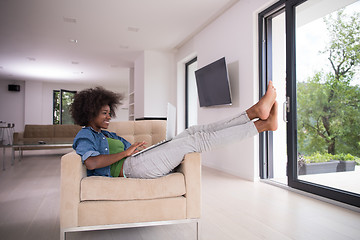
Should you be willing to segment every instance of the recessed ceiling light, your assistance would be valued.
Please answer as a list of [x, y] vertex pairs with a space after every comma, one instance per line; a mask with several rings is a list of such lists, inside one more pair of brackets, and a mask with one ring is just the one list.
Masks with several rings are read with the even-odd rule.
[[138, 32], [140, 29], [137, 27], [128, 27], [128, 31], [133, 32]]
[[71, 63], [75, 65], [78, 65], [80, 63], [76, 61], [72, 61]]
[[130, 47], [126, 45], [119, 45], [119, 48], [124, 49], [128, 49]]
[[75, 23], [78, 21], [74, 18], [66, 17], [63, 17], [63, 21], [67, 23]]
[[76, 39], [70, 39], [69, 41], [72, 43], [78, 43], [78, 40]]

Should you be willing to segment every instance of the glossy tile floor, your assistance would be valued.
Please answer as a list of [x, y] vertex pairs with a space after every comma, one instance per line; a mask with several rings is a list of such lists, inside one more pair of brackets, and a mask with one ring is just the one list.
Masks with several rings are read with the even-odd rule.
[[[360, 213], [326, 203], [280, 188], [261, 182], [251, 182], [208, 168], [203, 168], [202, 199], [201, 236], [203, 240], [242, 239], [304, 239], [308, 240], [315, 239], [360, 239]], [[60, 173], [60, 158], [63, 153], [48, 151], [29, 151], [24, 153], [24, 159], [20, 162], [16, 161], [14, 166], [10, 166], [10, 160], [6, 159], [6, 170], [0, 172], [0, 239], [9, 240], [27, 239], [42, 240], [59, 240], [59, 195]], [[164, 226], [72, 233], [67, 234], [67, 240], [83, 239], [88, 240], [96, 239], [107, 240], [113, 239], [134, 240], [184, 239], [188, 240], [195, 239], [195, 224], [181, 224]]]

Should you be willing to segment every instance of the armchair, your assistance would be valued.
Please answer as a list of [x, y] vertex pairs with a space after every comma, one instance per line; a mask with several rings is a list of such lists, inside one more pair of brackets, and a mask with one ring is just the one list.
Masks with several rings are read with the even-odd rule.
[[[65, 239], [67, 232], [83, 231], [149, 226], [192, 222], [196, 223], [197, 237], [199, 237], [200, 200], [201, 180], [201, 160], [199, 152], [185, 155], [184, 159], [174, 172], [163, 177], [155, 179], [112, 178], [95, 176], [86, 177], [86, 167], [82, 164], [81, 157], [72, 151], [61, 158], [61, 184], [60, 217], [61, 239]], [[108, 130], [116, 133], [131, 142], [140, 141], [145, 141], [151, 144], [159, 141], [165, 137], [165, 121], [159, 120], [147, 120], [149, 121], [121, 122], [111, 123]]]

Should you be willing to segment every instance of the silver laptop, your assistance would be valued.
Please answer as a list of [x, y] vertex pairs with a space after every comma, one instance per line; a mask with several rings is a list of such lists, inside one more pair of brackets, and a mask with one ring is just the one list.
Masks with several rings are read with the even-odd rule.
[[172, 140], [175, 136], [176, 128], [176, 109], [172, 104], [168, 103], [167, 108], [167, 113], [166, 132], [166, 136], [165, 140], [162, 141], [146, 148], [132, 155], [132, 156], [136, 156], [142, 153], [161, 145]]

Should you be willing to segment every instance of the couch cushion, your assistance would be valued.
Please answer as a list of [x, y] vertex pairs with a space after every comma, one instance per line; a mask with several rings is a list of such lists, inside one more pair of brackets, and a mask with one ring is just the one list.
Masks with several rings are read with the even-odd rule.
[[60, 125], [54, 125], [54, 137], [59, 138], [74, 138], [79, 131], [80, 131], [82, 127], [78, 125], [68, 124], [64, 124]]
[[24, 138], [53, 138], [54, 134], [54, 130], [53, 125], [25, 125], [24, 134]]
[[184, 175], [181, 173], [173, 173], [160, 178], [152, 179], [119, 178], [112, 178], [96, 176], [83, 178], [81, 182], [81, 201], [98, 200], [138, 200], [155, 199], [175, 197], [184, 195], [186, 193]]

